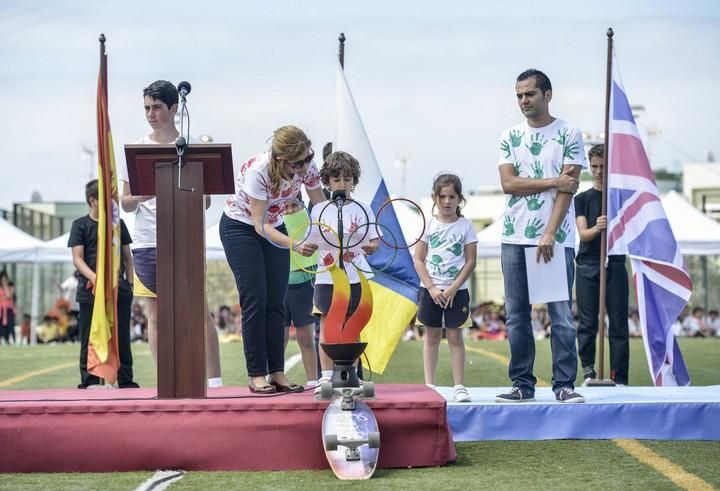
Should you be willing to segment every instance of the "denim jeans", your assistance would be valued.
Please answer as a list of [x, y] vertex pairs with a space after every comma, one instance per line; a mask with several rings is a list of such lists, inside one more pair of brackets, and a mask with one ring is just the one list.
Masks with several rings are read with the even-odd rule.
[[[223, 214], [220, 223], [220, 235], [228, 262], [235, 278], [242, 310], [242, 332], [247, 371], [250, 377], [259, 376], [284, 371], [284, 352], [285, 318], [284, 303], [288, 285], [290, 262], [289, 250], [277, 247], [258, 234], [253, 226], [230, 218]], [[285, 226], [281, 225], [278, 230], [286, 234]]]
[[[511, 353], [508, 375], [514, 386], [520, 388], [526, 397], [533, 395], [537, 378], [532, 374], [535, 357], [535, 342], [531, 321], [531, 305], [529, 301], [527, 274], [525, 259], [525, 249], [532, 246], [508, 244], [503, 243], [501, 247], [501, 261], [504, 279], [507, 319], [506, 323]], [[565, 248], [565, 260], [570, 301], [553, 302], [546, 304], [551, 321], [552, 377], [552, 388], [555, 393], [564, 387], [573, 388], [577, 373], [576, 331], [571, 314], [572, 288], [574, 273], [574, 249]]]

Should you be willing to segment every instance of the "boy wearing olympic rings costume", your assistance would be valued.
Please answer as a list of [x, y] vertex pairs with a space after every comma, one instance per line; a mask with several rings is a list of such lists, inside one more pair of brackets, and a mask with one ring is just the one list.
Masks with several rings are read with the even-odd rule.
[[[345, 194], [344, 204], [325, 201], [314, 206], [311, 213], [312, 224], [323, 224], [319, 239], [312, 241], [318, 244], [318, 272], [316, 279], [314, 299], [315, 311], [320, 314], [320, 342], [325, 342], [325, 319], [330, 307], [333, 291], [332, 278], [326, 267], [334, 263], [346, 271], [351, 289], [351, 296], [346, 317], [350, 317], [358, 306], [361, 290], [358, 269], [369, 279], [374, 277], [365, 256], [375, 252], [379, 246], [379, 236], [373, 211], [368, 204], [352, 199], [351, 194], [359, 181], [360, 167], [356, 158], [346, 152], [338, 151], [331, 154], [325, 161], [320, 171], [321, 182], [333, 192], [343, 190]], [[318, 383], [331, 380], [333, 362], [321, 348], [319, 353], [322, 378]], [[339, 259], [338, 224], [338, 206], [342, 212], [343, 231], [343, 257]], [[314, 235], [319, 227], [313, 227]]]

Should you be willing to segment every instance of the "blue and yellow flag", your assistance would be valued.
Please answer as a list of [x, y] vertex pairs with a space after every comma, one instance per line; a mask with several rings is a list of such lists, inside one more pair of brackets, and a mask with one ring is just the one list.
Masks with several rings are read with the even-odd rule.
[[[345, 151], [357, 158], [361, 165], [362, 177], [352, 196], [370, 204], [376, 216], [386, 244], [380, 247], [376, 253], [367, 258], [375, 276], [369, 282], [373, 299], [372, 317], [361, 333], [361, 340], [369, 343], [365, 351], [371, 370], [378, 373], [383, 373], [402, 335], [417, 312], [417, 296], [419, 281], [398, 220], [392, 205], [384, 207], [382, 213], [378, 213], [390, 196], [342, 68], [338, 64], [336, 84], [336, 132], [335, 149]], [[399, 248], [396, 255], [387, 244]]]
[[105, 36], [100, 36], [100, 67], [98, 79], [97, 100], [98, 189], [98, 227], [95, 296], [91, 323], [87, 363], [88, 371], [110, 383], [115, 383], [119, 366], [117, 334], [118, 325], [117, 300], [120, 263], [120, 224], [115, 163], [108, 109], [107, 82], [107, 56], [105, 50]]

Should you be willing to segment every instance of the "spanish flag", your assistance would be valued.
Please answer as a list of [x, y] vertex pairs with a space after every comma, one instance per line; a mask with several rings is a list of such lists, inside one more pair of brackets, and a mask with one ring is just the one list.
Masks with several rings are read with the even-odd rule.
[[98, 228], [95, 297], [92, 316], [88, 352], [88, 371], [110, 383], [116, 383], [119, 361], [117, 335], [118, 323], [117, 306], [118, 284], [120, 264], [120, 226], [117, 185], [113, 146], [108, 113], [107, 78], [107, 55], [105, 51], [105, 36], [100, 34], [100, 65], [97, 94], [97, 136], [98, 158], [98, 209], [99, 213]]
[[[368, 282], [372, 295], [372, 315], [368, 323], [361, 331], [361, 340], [369, 343], [365, 351], [371, 371], [383, 374], [402, 335], [416, 314], [419, 282], [409, 251], [393, 206], [386, 206], [379, 215], [380, 210], [390, 197], [387, 187], [342, 68], [338, 63], [336, 82], [336, 120], [335, 149], [346, 151], [359, 160], [362, 171], [362, 176], [353, 196], [371, 205], [385, 240], [375, 253], [367, 258], [375, 276]], [[398, 249], [395, 254], [387, 243]]]

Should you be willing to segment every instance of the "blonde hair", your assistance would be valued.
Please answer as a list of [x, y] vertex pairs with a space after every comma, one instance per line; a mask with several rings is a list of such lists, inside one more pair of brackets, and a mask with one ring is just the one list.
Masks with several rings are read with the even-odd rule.
[[275, 130], [272, 139], [270, 161], [268, 170], [271, 183], [271, 193], [275, 194], [279, 191], [281, 182], [284, 177], [283, 166], [284, 162], [292, 162], [298, 160], [311, 146], [311, 142], [302, 130], [292, 125], [286, 125]]

